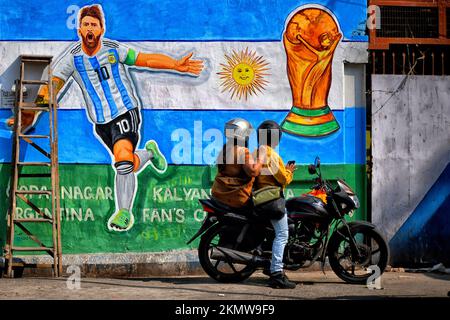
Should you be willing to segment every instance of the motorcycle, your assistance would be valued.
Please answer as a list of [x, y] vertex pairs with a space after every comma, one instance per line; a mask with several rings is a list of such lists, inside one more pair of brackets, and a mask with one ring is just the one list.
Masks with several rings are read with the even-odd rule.
[[[289, 231], [289, 238], [285, 249], [283, 261], [286, 270], [296, 270], [309, 267], [317, 261], [321, 262], [323, 271], [328, 256], [329, 265], [336, 275], [347, 283], [356, 284], [365, 284], [378, 267], [381, 276], [389, 260], [389, 248], [386, 241], [374, 225], [365, 221], [346, 222], [345, 216], [351, 216], [360, 205], [357, 195], [345, 181], [338, 179], [336, 188], [323, 178], [320, 167], [320, 158], [316, 157], [314, 164], [309, 165], [308, 172], [317, 176], [313, 179], [315, 183], [310, 192], [301, 196], [292, 198], [286, 201]], [[201, 199], [200, 202], [207, 215], [197, 233], [189, 240], [188, 245], [201, 235], [198, 250], [198, 255], [201, 266], [208, 275], [219, 282], [240, 282], [248, 278], [258, 269], [268, 269], [270, 265], [272, 244], [275, 234], [270, 221], [252, 212], [239, 212], [211, 199]]]

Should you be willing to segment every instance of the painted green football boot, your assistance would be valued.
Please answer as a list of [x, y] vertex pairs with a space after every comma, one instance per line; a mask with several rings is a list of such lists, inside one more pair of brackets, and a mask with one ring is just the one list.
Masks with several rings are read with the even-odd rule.
[[126, 209], [121, 209], [118, 211], [109, 218], [107, 226], [110, 231], [124, 232], [130, 230], [134, 224], [134, 217], [132, 213], [128, 210]]
[[152, 153], [152, 157], [149, 162], [150, 166], [159, 174], [161, 174], [165, 173], [168, 167], [167, 161], [166, 159], [159, 149], [158, 145], [155, 140], [150, 140], [146, 143], [145, 147], [148, 152]]

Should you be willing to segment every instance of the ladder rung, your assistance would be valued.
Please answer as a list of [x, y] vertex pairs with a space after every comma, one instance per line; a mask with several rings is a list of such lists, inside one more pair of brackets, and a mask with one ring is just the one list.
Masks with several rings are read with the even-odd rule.
[[33, 263], [17, 262], [13, 262], [12, 265], [14, 267], [32, 268], [43, 268], [41, 269], [48, 268], [53, 268], [53, 264], [39, 264]]
[[24, 166], [45, 166], [50, 167], [51, 165], [51, 163], [43, 162], [19, 162], [16, 164]]
[[49, 106], [49, 104], [47, 103], [39, 103], [29, 102], [21, 101], [23, 102], [19, 102], [19, 105], [23, 107], [31, 107], [48, 108]]
[[53, 253], [53, 248], [51, 247], [13, 247], [12, 250], [17, 251], [52, 251]]
[[21, 191], [16, 191], [16, 194], [41, 194], [50, 195], [52, 194], [51, 190], [19, 190]]
[[18, 175], [20, 179], [21, 178], [42, 178], [51, 177], [51, 173], [23, 173]]
[[41, 85], [48, 85], [49, 82], [45, 80], [22, 80], [22, 84], [26, 84]]
[[44, 111], [50, 112], [50, 108], [47, 106], [48, 107], [42, 106], [40, 106], [33, 103], [27, 103], [21, 102], [23, 103], [19, 104], [19, 109], [24, 110]]
[[50, 59], [48, 60], [40, 58], [41, 59], [35, 59], [25, 58], [20, 61], [24, 62], [28, 62], [43, 63], [48, 63], [52, 60]]
[[24, 54], [26, 55], [20, 55], [20, 58], [22, 61], [27, 60], [33, 61], [40, 60], [51, 61], [53, 58], [53, 56], [45, 55], [28, 55]]
[[50, 136], [48, 135], [29, 135], [19, 134], [19, 137], [24, 138], [50, 138]]
[[53, 220], [52, 219], [38, 218], [21, 218], [19, 219], [14, 219], [14, 222], [22, 223], [23, 222], [53, 222]]
[[45, 107], [33, 107], [29, 106], [31, 107], [19, 107], [19, 109], [24, 110], [42, 111], [48, 111], [46, 112], [50, 111], [50, 109]]

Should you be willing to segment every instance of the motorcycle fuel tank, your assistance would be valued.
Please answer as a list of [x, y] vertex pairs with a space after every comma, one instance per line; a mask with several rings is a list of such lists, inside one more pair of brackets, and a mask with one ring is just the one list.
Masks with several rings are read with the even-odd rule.
[[286, 208], [288, 212], [289, 216], [294, 218], [298, 216], [299, 218], [305, 216], [314, 216], [323, 218], [328, 216], [328, 213], [326, 209], [326, 204], [318, 198], [310, 195], [305, 195], [293, 198], [286, 201]]

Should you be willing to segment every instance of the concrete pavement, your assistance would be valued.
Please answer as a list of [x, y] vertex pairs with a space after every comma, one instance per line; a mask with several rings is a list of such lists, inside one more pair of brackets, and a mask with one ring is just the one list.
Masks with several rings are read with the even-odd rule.
[[193, 300], [222, 300], [297, 299], [373, 299], [391, 297], [413, 298], [424, 297], [447, 297], [450, 287], [450, 275], [429, 273], [385, 272], [382, 277], [382, 290], [369, 290], [365, 285], [348, 285], [331, 272], [324, 273], [316, 271], [308, 272], [287, 272], [290, 278], [297, 283], [297, 288], [289, 290], [272, 289], [266, 285], [267, 277], [260, 273], [256, 273], [248, 280], [239, 284], [222, 284], [216, 282], [205, 275], [195, 276], [160, 277], [125, 279], [99, 278], [81, 278], [79, 290], [75, 287], [75, 282], [68, 282], [66, 278], [38, 278], [26, 277], [15, 279], [0, 278], [0, 299], [114, 299], [134, 299]]

